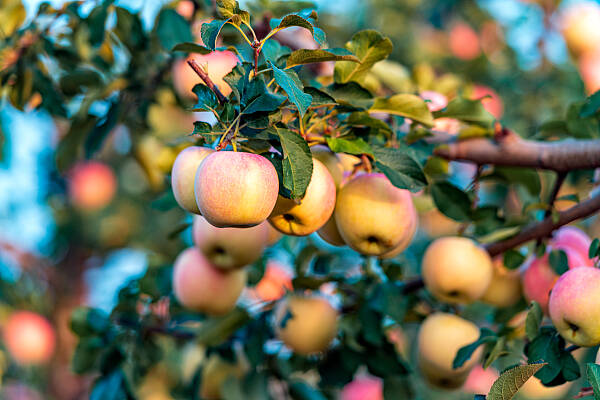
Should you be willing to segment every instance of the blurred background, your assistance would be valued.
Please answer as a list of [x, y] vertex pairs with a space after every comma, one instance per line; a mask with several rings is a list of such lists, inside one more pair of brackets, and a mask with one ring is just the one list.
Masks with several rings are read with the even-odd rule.
[[[4, 399], [85, 399], [94, 376], [76, 376], [70, 364], [76, 341], [68, 327], [69, 315], [78, 305], [88, 305], [109, 313], [129, 283], [147, 274], [148, 269], [161, 265], [191, 241], [188, 216], [173, 203], [168, 176], [176, 152], [187, 145], [183, 138], [192, 130], [194, 120], [207, 117], [184, 112], [175, 76], [168, 72], [163, 86], [148, 109], [144, 135], [133, 136], [127, 126], [116, 125], [92, 161], [79, 162], [63, 173], [57, 167], [57, 145], [70, 129], [70, 121], [33, 109], [16, 110], [3, 94], [0, 106], [0, 326], [17, 310], [28, 310], [44, 316], [45, 320], [31, 322], [47, 326], [48, 362], [41, 366], [18, 366], [0, 346], [0, 386]], [[485, 107], [505, 124], [526, 137], [542, 138], [557, 135], [560, 123], [588, 95], [600, 88], [600, 3], [581, 0], [346, 0], [314, 2], [319, 12], [319, 24], [327, 33], [329, 47], [341, 47], [359, 29], [373, 28], [390, 37], [395, 47], [389, 60], [374, 68], [368, 89], [376, 92], [386, 85], [396, 91], [408, 90], [408, 78], [422, 87], [449, 94], [466, 81], [474, 99], [488, 95]], [[460, 225], [436, 211], [429, 197], [414, 199], [421, 213], [418, 238], [403, 256], [403, 261], [415, 263], [430, 238], [458, 231]], [[188, 18], [190, 5], [183, 2], [125, 0], [114, 3], [142, 16], [143, 29], [152, 31], [158, 11], [167, 4]], [[269, 259], [289, 266], [289, 249], [296, 246], [294, 239], [285, 238], [268, 253]], [[516, 193], [491, 193], [519, 213], [532, 194]], [[457, 164], [452, 167], [453, 182], [466, 188], [474, 172], [467, 166]], [[240, 1], [242, 6], [254, 11], [286, 9], [282, 2]], [[585, 193], [587, 180], [572, 176], [561, 195]], [[42, 1], [23, 0], [28, 22], [33, 19]], [[106, 115], [108, 103], [99, 101], [91, 105], [91, 114]], [[598, 229], [593, 219], [581, 224], [594, 237]], [[589, 47], [579, 36], [595, 37], [598, 48]], [[0, 16], [18, 2], [3, 0]], [[129, 62], [116, 50], [113, 55], [115, 64]], [[327, 248], [323, 240], [311, 236], [308, 240]], [[296, 31], [296, 40], [312, 41]], [[83, 1], [91, 10], [98, 1]], [[587, 138], [585, 126], [575, 130]], [[357, 255], [346, 249], [349, 262]], [[155, 380], [168, 379], [163, 370]], [[51, 1], [52, 6], [61, 7], [62, 1]], [[452, 394], [457, 398], [473, 395]]]

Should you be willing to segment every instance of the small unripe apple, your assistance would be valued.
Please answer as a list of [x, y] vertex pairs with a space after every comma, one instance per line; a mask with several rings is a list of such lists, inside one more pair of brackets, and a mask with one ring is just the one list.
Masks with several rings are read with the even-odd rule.
[[54, 352], [56, 341], [55, 331], [51, 324], [45, 318], [38, 314], [27, 311], [17, 311], [10, 315], [2, 328], [2, 337], [6, 348], [12, 357], [18, 364], [25, 365], [36, 365], [43, 364], [49, 361]]
[[211, 264], [198, 248], [188, 248], [181, 253], [175, 261], [173, 269], [173, 287], [176, 299], [186, 308], [211, 315], [224, 315], [233, 309], [246, 283], [246, 271], [242, 269], [227, 271], [222, 270]]
[[426, 288], [439, 300], [450, 303], [470, 303], [481, 298], [490, 284], [493, 274], [493, 266], [491, 258], [487, 252], [470, 239], [462, 237], [445, 237], [436, 240], [429, 245], [423, 257], [422, 264], [422, 274]]
[[177, 202], [181, 207], [189, 212], [196, 214], [201, 214], [196, 201], [194, 190], [194, 182], [196, 173], [202, 161], [210, 154], [214, 152], [212, 149], [198, 146], [192, 146], [185, 149], [178, 154], [173, 165], [171, 173], [172, 191]]
[[292, 274], [289, 269], [275, 261], [270, 260], [265, 267], [265, 273], [254, 289], [254, 292], [259, 299], [266, 302], [280, 299], [288, 291], [293, 291], [292, 280]]
[[325, 297], [314, 295], [309, 296], [291, 295], [279, 302], [275, 311], [275, 328], [278, 338], [296, 354], [307, 355], [325, 351], [337, 334], [337, 322], [338, 312]]
[[266, 221], [256, 226], [247, 228], [219, 228], [214, 226], [207, 222], [205, 218], [201, 216], [194, 216], [193, 222], [192, 233], [194, 243], [211, 263], [217, 267], [223, 269], [234, 269], [243, 267], [253, 263], [259, 259], [266, 247], [269, 235], [268, 228], [268, 224]]
[[273, 166], [266, 158], [256, 154], [241, 152], [220, 151], [208, 155], [201, 164], [196, 174], [194, 191], [199, 210], [209, 223], [218, 227], [248, 227], [257, 225], [266, 220], [272, 212], [278, 197], [279, 185], [277, 172]]
[[116, 193], [117, 185], [117, 181], [115, 175], [110, 167], [100, 162], [94, 161], [78, 163], [72, 170], [69, 175], [68, 189], [70, 199], [74, 206], [84, 211], [97, 211], [107, 206], [111, 201]]
[[279, 196], [274, 208], [269, 219], [270, 224], [281, 232], [285, 234], [297, 236], [306, 236], [318, 230], [326, 223], [333, 213], [336, 202], [336, 187], [333, 178], [323, 163], [316, 159], [313, 159], [313, 170], [311, 179], [304, 196], [298, 204], [293, 200]]
[[462, 391], [473, 394], [488, 394], [493, 384], [499, 377], [498, 371], [492, 367], [485, 369], [478, 363], [470, 372], [465, 383], [462, 388]]
[[564, 339], [581, 347], [591, 347], [600, 344], [600, 269], [580, 267], [571, 269], [563, 274], [555, 284], [550, 295], [549, 306], [549, 315], [555, 327]]
[[510, 270], [505, 267], [503, 263], [502, 257], [496, 257], [493, 262], [493, 274], [491, 282], [480, 300], [485, 303], [498, 307], [508, 307], [516, 304], [522, 298], [521, 278], [518, 270]]
[[414, 233], [413, 226], [416, 215], [410, 192], [393, 186], [384, 174], [376, 173], [370, 173], [357, 176], [345, 184], [339, 191], [334, 215], [339, 232], [344, 241], [353, 249], [363, 254], [380, 256], [395, 249], [401, 244], [409, 245]]
[[383, 381], [379, 378], [367, 376], [358, 377], [344, 386], [340, 394], [340, 400], [383, 400]]
[[201, 374], [201, 378], [200, 395], [202, 399], [211, 400], [217, 400], [222, 399], [222, 393], [221, 389], [225, 381], [231, 376], [239, 378], [242, 377], [244, 372], [242, 367], [235, 363], [227, 361], [216, 355], [212, 355], [203, 367]]
[[445, 389], [455, 389], [461, 387], [465, 382], [470, 371], [478, 362], [481, 357], [483, 350], [480, 346], [461, 367], [454, 369], [452, 364], [459, 349], [476, 341], [479, 336], [479, 329], [475, 324], [456, 315], [438, 312], [430, 315], [423, 321], [418, 334], [418, 362], [421, 372], [426, 380], [433, 386]]

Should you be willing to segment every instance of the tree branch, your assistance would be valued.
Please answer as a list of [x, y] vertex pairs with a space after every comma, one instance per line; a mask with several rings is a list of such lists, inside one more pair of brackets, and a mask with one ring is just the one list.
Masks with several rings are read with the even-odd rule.
[[592, 169], [600, 167], [600, 140], [565, 140], [549, 142], [540, 142], [523, 139], [513, 132], [504, 129], [494, 140], [485, 138], [475, 138], [460, 141], [441, 146], [434, 150], [434, 154], [445, 159], [472, 162], [479, 165], [488, 164], [546, 169], [558, 172], [566, 172], [578, 169]]
[[227, 103], [227, 99], [218, 88], [210, 78], [206, 72], [199, 66], [195, 60], [192, 59], [187, 61], [188, 64], [211, 90], [214, 92], [218, 99], [221, 104]]

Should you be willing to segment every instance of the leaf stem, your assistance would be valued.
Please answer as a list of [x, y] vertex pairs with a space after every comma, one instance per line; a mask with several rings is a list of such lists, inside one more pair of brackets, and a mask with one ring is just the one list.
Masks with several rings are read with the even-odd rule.
[[251, 46], [252, 46], [252, 41], [250, 41], [246, 34], [243, 31], [240, 27], [230, 21], [227, 22], [227, 23], [235, 27], [242, 35], [245, 41]]

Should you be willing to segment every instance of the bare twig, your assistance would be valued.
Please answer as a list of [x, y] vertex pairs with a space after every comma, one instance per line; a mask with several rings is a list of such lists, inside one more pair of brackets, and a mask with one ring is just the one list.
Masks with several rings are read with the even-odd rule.
[[196, 61], [192, 59], [187, 61], [188, 65], [195, 71], [207, 86], [214, 92], [217, 97], [218, 101], [222, 104], [226, 103], [228, 100], [222, 93], [210, 78], [206, 72], [198, 65]]

